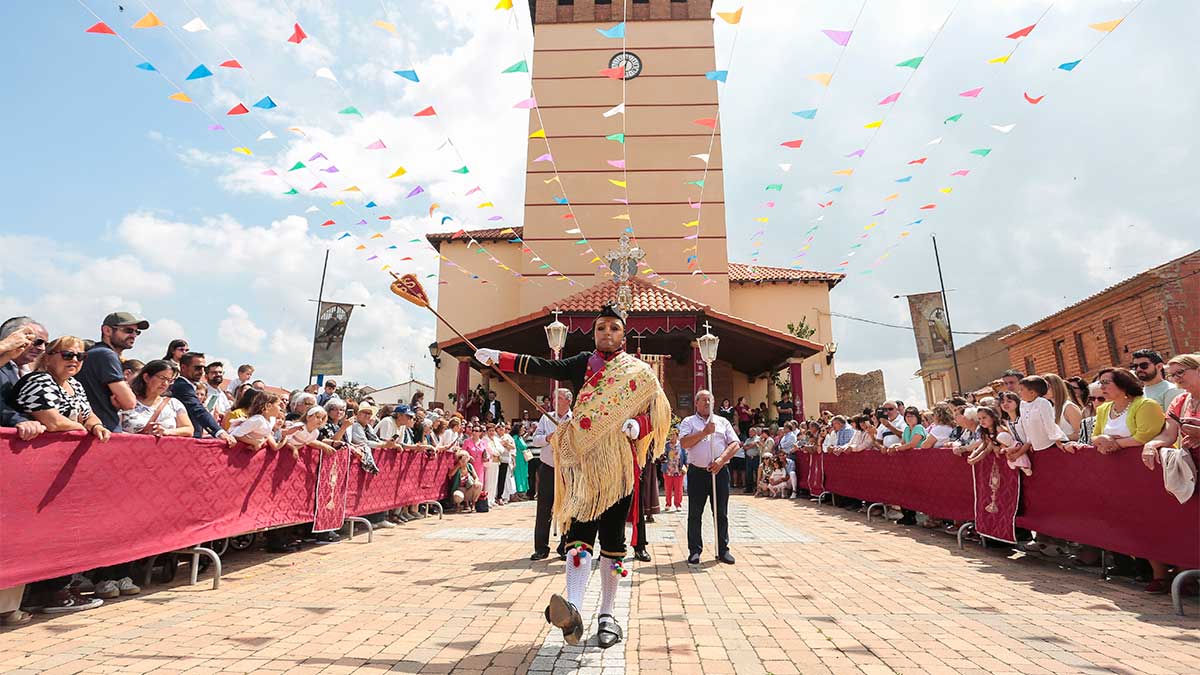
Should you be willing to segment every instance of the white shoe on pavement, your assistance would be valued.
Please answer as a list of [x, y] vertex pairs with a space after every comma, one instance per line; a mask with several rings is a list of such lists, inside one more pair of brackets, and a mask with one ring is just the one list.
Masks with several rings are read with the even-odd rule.
[[133, 583], [132, 579], [129, 577], [124, 577], [116, 581], [116, 584], [121, 595], [126, 596], [137, 595], [141, 591], [140, 587]]
[[111, 580], [105, 580], [95, 584], [93, 595], [98, 598], [105, 599], [113, 599], [120, 596], [120, 590], [116, 582]]

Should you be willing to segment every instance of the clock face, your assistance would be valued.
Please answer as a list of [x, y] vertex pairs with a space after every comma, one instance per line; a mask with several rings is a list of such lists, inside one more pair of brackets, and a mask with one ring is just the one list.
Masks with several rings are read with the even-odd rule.
[[619, 52], [610, 59], [609, 67], [612, 68], [623, 66], [625, 71], [624, 79], [629, 80], [638, 76], [642, 71], [642, 61], [637, 55], [631, 52]]

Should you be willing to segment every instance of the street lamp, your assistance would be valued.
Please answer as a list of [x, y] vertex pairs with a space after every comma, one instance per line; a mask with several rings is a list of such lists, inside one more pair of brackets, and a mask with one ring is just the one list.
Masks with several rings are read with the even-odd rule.
[[705, 335], [699, 337], [697, 341], [700, 353], [701, 359], [705, 362], [707, 371], [707, 383], [710, 393], [713, 386], [712, 375], [712, 364], [716, 359], [719, 343], [719, 338], [710, 332], [711, 325], [706, 321], [703, 325], [706, 331]]
[[428, 350], [436, 368], [440, 367], [440, 358], [441, 350], [437, 342], [435, 341], [428, 346]]
[[[565, 345], [568, 333], [568, 327], [559, 320], [558, 315], [563, 312], [556, 309], [551, 312], [554, 316], [554, 321], [544, 327], [548, 345], [551, 351], [552, 358], [556, 360], [560, 358]], [[558, 380], [553, 380], [549, 404], [552, 411], [556, 405], [555, 399], [559, 385]]]

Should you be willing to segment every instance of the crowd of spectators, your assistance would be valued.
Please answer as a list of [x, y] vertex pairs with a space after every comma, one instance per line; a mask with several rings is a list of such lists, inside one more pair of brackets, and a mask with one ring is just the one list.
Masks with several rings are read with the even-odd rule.
[[[455, 465], [447, 476], [451, 504], [466, 512], [483, 503], [501, 504], [534, 495], [538, 451], [526, 448], [536, 428], [527, 411], [520, 420], [506, 424], [499, 402], [480, 391], [478, 409], [483, 418], [426, 407], [420, 391], [408, 404], [375, 406], [370, 397], [359, 400], [342, 396], [334, 379], [289, 392], [268, 386], [248, 363], [237, 366], [235, 378], [225, 379], [225, 363], [211, 362], [184, 339], [171, 340], [162, 358], [146, 362], [124, 357], [151, 324], [130, 312], [115, 312], [104, 318], [96, 340], [67, 335], [53, 337], [45, 325], [31, 317], [13, 317], [0, 324], [0, 427], [15, 428], [20, 439], [28, 441], [48, 433], [80, 431], [106, 443], [114, 434], [142, 434], [160, 437], [216, 438], [234, 450], [300, 453], [304, 447], [329, 454], [346, 447], [366, 472], [378, 472], [375, 458], [380, 451], [455, 453]], [[30, 612], [58, 614], [96, 608], [105, 600], [140, 593], [133, 572], [143, 561], [134, 562], [0, 590], [0, 625], [13, 625], [30, 621]], [[271, 529], [264, 536], [267, 552], [294, 552], [302, 543], [329, 544], [340, 541], [338, 532], [313, 533], [311, 525]], [[412, 505], [368, 516], [374, 527], [389, 528], [429, 516], [424, 505]], [[486, 477], [477, 475], [468, 450], [479, 450], [490, 463]], [[484, 495], [485, 480], [494, 486]]]
[[[376, 406], [372, 400], [342, 396], [335, 380], [289, 392], [266, 386], [249, 363], [237, 366], [236, 377], [225, 379], [225, 363], [209, 362], [184, 339], [171, 340], [163, 358], [144, 362], [124, 357], [151, 324], [130, 312], [114, 312], [102, 320], [97, 341], [51, 333], [31, 317], [14, 317], [0, 324], [0, 426], [14, 428], [24, 441], [49, 433], [81, 430], [103, 443], [119, 433], [172, 437], [211, 437], [248, 452], [313, 450], [330, 453], [345, 447], [366, 472], [376, 472], [379, 452], [454, 453], [455, 461], [447, 477], [447, 505], [465, 513], [537, 498], [539, 489], [552, 490], [553, 466], [547, 440], [558, 422], [569, 417], [570, 391], [557, 392], [564, 413], [525, 410], [509, 421], [495, 393], [477, 388], [456, 412], [426, 405], [420, 392], [406, 404]], [[1167, 360], [1154, 350], [1135, 350], [1128, 368], [1104, 367], [1091, 380], [1008, 371], [984, 389], [944, 400], [925, 410], [894, 399], [849, 417], [828, 413], [806, 421], [786, 394], [775, 406], [774, 420], [764, 402], [752, 407], [745, 398], [724, 399], [715, 413], [729, 419], [743, 443], [731, 465], [733, 487], [764, 498], [802, 499], [807, 491], [796, 475], [798, 453], [876, 452], [894, 454], [946, 447], [974, 465], [989, 454], [1004, 458], [1011, 470], [1033, 475], [1039, 451], [1110, 453], [1138, 446], [1146, 469], [1163, 471], [1165, 488], [1183, 502], [1191, 496], [1197, 474], [1189, 451], [1200, 451], [1200, 355], [1186, 353]], [[107, 599], [140, 593], [128, 563], [0, 591], [0, 623], [13, 624], [30, 620], [23, 608], [52, 614], [91, 609]], [[668, 512], [680, 510], [685, 490], [687, 455], [674, 432], [649, 481], [661, 480]], [[1098, 550], [1030, 533], [1020, 547], [1024, 552], [1068, 557], [1078, 565], [1096, 564]], [[292, 552], [306, 539], [322, 545], [340, 541], [337, 532], [313, 533], [301, 527], [270, 530], [265, 538], [269, 552]], [[1167, 592], [1173, 561], [1136, 561], [1118, 556], [1118, 573], [1145, 574], [1149, 593]], [[424, 506], [415, 505], [369, 515], [374, 527], [391, 528], [428, 516]], [[891, 505], [884, 515], [902, 525], [955, 526]], [[482, 476], [471, 461], [472, 453], [482, 458]], [[862, 510], [864, 505], [851, 499], [845, 507]]]

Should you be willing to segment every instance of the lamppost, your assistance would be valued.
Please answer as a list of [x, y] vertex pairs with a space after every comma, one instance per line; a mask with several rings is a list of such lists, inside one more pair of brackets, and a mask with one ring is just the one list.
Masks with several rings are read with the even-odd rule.
[[[561, 357], [561, 353], [564, 348], [568, 333], [568, 327], [559, 320], [558, 315], [563, 312], [556, 309], [551, 312], [554, 316], [554, 321], [544, 327], [548, 345], [551, 351], [552, 358], [557, 360]], [[555, 398], [557, 394], [558, 384], [558, 380], [552, 382], [552, 389], [550, 397], [550, 403], [552, 410], [555, 405]]]
[[[715, 397], [712, 393], [713, 384], [712, 375], [712, 365], [716, 358], [719, 344], [719, 338], [710, 332], [711, 325], [706, 321], [703, 325], [706, 331], [705, 335], [698, 337], [697, 342], [701, 358], [706, 366], [707, 383], [710, 397]], [[721, 546], [717, 512], [716, 481], [716, 473], [710, 471], [713, 521], [714, 544], [714, 550], [719, 552]], [[710, 408], [710, 420], [713, 412]]]

